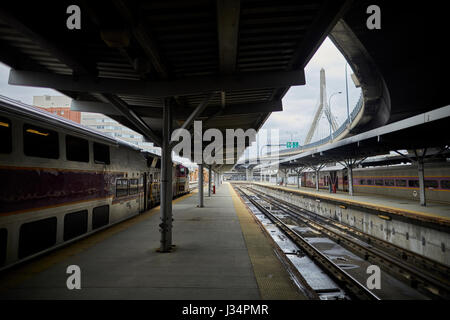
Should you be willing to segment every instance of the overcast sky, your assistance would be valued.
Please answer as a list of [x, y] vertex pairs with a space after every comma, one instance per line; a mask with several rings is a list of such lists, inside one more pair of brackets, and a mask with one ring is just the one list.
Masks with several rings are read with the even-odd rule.
[[[345, 87], [345, 59], [331, 41], [327, 38], [318, 50], [305, 69], [306, 85], [293, 87], [288, 92], [283, 99], [283, 111], [272, 113], [262, 129], [279, 129], [280, 143], [292, 140], [303, 144], [318, 105], [320, 88], [320, 69], [324, 68], [326, 73], [327, 97], [336, 92], [340, 91], [343, 93], [332, 97], [331, 110], [340, 126], [347, 117]], [[8, 85], [9, 68], [0, 63], [0, 94], [32, 105], [34, 95], [60, 95], [56, 91], [48, 89], [14, 86]], [[350, 113], [360, 97], [360, 89], [356, 88], [350, 77], [352, 70], [348, 68], [349, 102]], [[323, 115], [318, 130], [312, 141], [316, 141], [329, 135], [329, 124]], [[254, 155], [256, 151], [256, 142], [249, 151]], [[260, 142], [261, 146], [269, 142]]]

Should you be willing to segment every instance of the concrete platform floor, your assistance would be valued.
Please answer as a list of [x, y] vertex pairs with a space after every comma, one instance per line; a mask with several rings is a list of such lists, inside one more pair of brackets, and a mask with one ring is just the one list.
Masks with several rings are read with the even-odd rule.
[[255, 183], [297, 191], [304, 193], [341, 200], [354, 202], [379, 208], [383, 208], [390, 210], [434, 218], [438, 218], [450, 224], [450, 206], [442, 203], [428, 202], [426, 207], [421, 206], [419, 202], [408, 199], [382, 196], [382, 195], [356, 193], [353, 197], [343, 192], [339, 192], [335, 194], [331, 193], [327, 190], [321, 189], [317, 191], [311, 188], [292, 186], [293, 185], [281, 186], [271, 183], [267, 183], [255, 181]]
[[[0, 275], [0, 299], [220, 299], [298, 299], [302, 298], [274, 253], [272, 245], [248, 212], [241, 207], [238, 208], [239, 218], [235, 206], [239, 206], [237, 196], [228, 184], [223, 184], [217, 189], [217, 193], [209, 198], [205, 195], [205, 208], [197, 208], [198, 194], [192, 194], [174, 201], [173, 210], [174, 220], [173, 242], [176, 246], [175, 251], [170, 253], [157, 253], [160, 235], [158, 225], [160, 223], [159, 208], [155, 208], [143, 214], [69, 245]], [[81, 270], [81, 290], [69, 290], [66, 285], [68, 275], [65, 271], [69, 265], [78, 265]]]

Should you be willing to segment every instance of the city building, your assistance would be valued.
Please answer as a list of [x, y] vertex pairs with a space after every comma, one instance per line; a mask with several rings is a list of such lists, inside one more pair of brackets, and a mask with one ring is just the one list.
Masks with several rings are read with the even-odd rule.
[[160, 148], [153, 145], [153, 143], [145, 142], [143, 136], [128, 128], [122, 125], [116, 121], [102, 114], [95, 113], [81, 112], [81, 124], [95, 130], [99, 131], [108, 135], [112, 137], [124, 140], [128, 142], [136, 145], [150, 152], [155, 153], [161, 155]]
[[71, 99], [65, 96], [53, 96], [46, 95], [42, 96], [33, 96], [33, 105], [41, 109], [54, 114], [65, 118], [78, 123], [81, 123], [81, 113], [77, 111], [70, 110]]

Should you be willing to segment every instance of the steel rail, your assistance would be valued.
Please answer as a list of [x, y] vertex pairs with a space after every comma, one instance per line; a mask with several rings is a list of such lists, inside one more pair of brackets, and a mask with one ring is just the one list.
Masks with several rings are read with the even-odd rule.
[[360, 300], [380, 300], [379, 298], [363, 285], [355, 279], [325, 255], [309, 243], [300, 235], [293, 230], [278, 218], [271, 213], [256, 201], [249, 196], [238, 187], [233, 186], [240, 194], [246, 198], [278, 227], [312, 259], [329, 275], [340, 285], [344, 288], [351, 297]]
[[[313, 215], [304, 209], [275, 198], [259, 191], [252, 191], [274, 207], [289, 215], [294, 218], [299, 219], [305, 224], [325, 234], [345, 247], [362, 256], [366, 260], [379, 263], [383, 266], [386, 271], [402, 279], [413, 287], [426, 294], [434, 298], [439, 298], [450, 299], [450, 290], [447, 279], [436, 277], [413, 265], [409, 264], [403, 260], [389, 254], [377, 248], [365, 246], [350, 238], [348, 232], [341, 230], [347, 235], [345, 236], [320, 223], [330, 224], [317, 216], [313, 219], [309, 217], [305, 217], [304, 214]], [[321, 223], [316, 221], [321, 219]]]

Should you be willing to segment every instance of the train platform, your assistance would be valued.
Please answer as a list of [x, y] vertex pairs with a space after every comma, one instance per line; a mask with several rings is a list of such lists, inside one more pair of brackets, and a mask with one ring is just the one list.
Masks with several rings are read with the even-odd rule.
[[[181, 300], [204, 299], [305, 299], [291, 280], [288, 273], [276, 256], [273, 243], [264, 233], [244, 204], [229, 184], [223, 183], [210, 198], [205, 195], [205, 208], [197, 208], [198, 196], [193, 193], [174, 200], [173, 207], [174, 226], [173, 231], [173, 242], [176, 246], [172, 253], [158, 253], [160, 235], [158, 226], [160, 222], [159, 207], [153, 209], [95, 234], [6, 271], [0, 274], [0, 299], [168, 299]], [[66, 283], [69, 276], [66, 271], [69, 265], [79, 266], [81, 273], [81, 289], [68, 290]]]
[[265, 186], [278, 189], [292, 191], [301, 195], [320, 198], [365, 208], [374, 209], [382, 213], [386, 213], [403, 216], [409, 218], [443, 225], [450, 226], [450, 205], [436, 202], [428, 202], [426, 207], [421, 206], [418, 201], [408, 199], [389, 197], [378, 195], [357, 193], [351, 196], [343, 192], [331, 193], [327, 190], [322, 189], [318, 191], [312, 188], [300, 187], [290, 185], [286, 186], [282, 186], [271, 183], [263, 182], [254, 182], [254, 183]]

